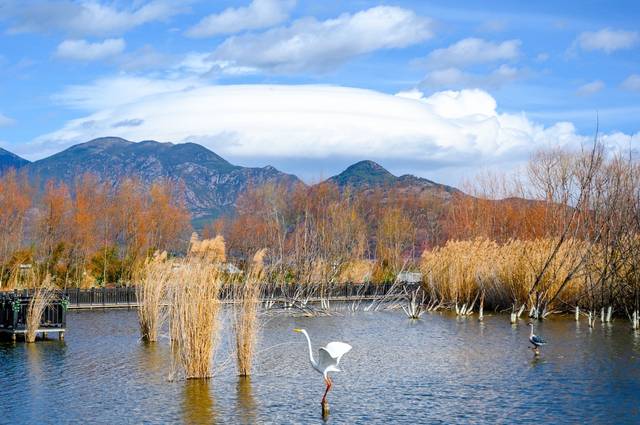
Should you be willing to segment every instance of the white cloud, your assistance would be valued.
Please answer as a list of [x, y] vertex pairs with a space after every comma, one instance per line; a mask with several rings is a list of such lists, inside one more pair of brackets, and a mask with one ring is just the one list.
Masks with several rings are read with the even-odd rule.
[[217, 47], [210, 60], [228, 64], [228, 68], [234, 69], [238, 67], [260, 69], [264, 71], [276, 73], [293, 73], [302, 71], [317, 72], [327, 72], [354, 57], [381, 49], [402, 48], [422, 41], [432, 37], [432, 23], [430, 19], [418, 16], [412, 11], [397, 7], [379, 6], [352, 14], [346, 13], [336, 18], [318, 22], [315, 18], [305, 18], [294, 21], [290, 26], [274, 28], [260, 34], [249, 34], [230, 37]]
[[631, 91], [640, 91], [640, 74], [631, 74], [624, 80], [621, 86], [623, 89]]
[[[578, 145], [591, 139], [577, 134], [574, 125], [565, 121], [548, 126], [532, 121], [523, 113], [500, 113], [494, 97], [480, 89], [438, 92], [427, 96], [415, 90], [394, 96], [369, 90], [330, 86], [235, 85], [223, 86], [205, 86], [176, 90], [175, 82], [137, 81], [124, 84], [102, 84], [74, 89], [76, 102], [92, 107], [93, 112], [84, 117], [70, 121], [59, 130], [40, 136], [29, 145], [31, 156], [49, 154], [75, 143], [106, 135], [122, 136], [130, 140], [189, 141], [197, 142], [234, 161], [246, 162], [258, 157], [264, 163], [288, 161], [291, 170], [299, 159], [319, 161], [340, 158], [409, 161], [431, 170], [442, 167], [478, 167], [482, 165], [509, 164], [526, 159], [532, 150], [547, 145]], [[123, 102], [119, 95], [129, 94], [132, 86], [153, 87], [136, 98]], [[101, 104], [92, 104], [94, 98], [101, 98]]]
[[466, 38], [448, 47], [434, 50], [427, 56], [427, 64], [433, 67], [441, 68], [456, 67], [463, 67], [469, 65], [516, 59], [520, 54], [520, 48], [521, 42], [518, 40], [510, 40], [499, 43], [492, 42], [477, 38]]
[[160, 94], [169, 94], [184, 91], [200, 85], [199, 81], [190, 79], [173, 80], [153, 79], [139, 77], [124, 76], [120, 77], [98, 79], [90, 85], [75, 85], [69, 86], [60, 93], [53, 96], [53, 100], [57, 103], [70, 108], [92, 111], [122, 106], [134, 102], [140, 102], [149, 97]]
[[36, 0], [28, 1], [16, 0], [2, 1], [0, 9], [0, 19], [9, 22], [9, 33], [43, 32], [59, 31], [76, 36], [101, 36], [121, 34], [137, 26], [156, 21], [164, 21], [177, 14], [186, 11], [185, 6], [188, 2], [173, 2], [169, 0], [156, 0], [144, 2], [139, 1], [133, 2], [134, 6], [119, 9], [113, 4], [102, 4], [94, 0], [81, 1], [57, 0]]
[[119, 38], [117, 39], [107, 39], [101, 42], [91, 43], [84, 40], [66, 40], [59, 44], [55, 52], [55, 56], [59, 58], [64, 59], [83, 61], [92, 61], [99, 60], [114, 56], [123, 52], [125, 48], [125, 43], [123, 39]]
[[4, 127], [12, 125], [15, 123], [15, 120], [1, 113], [0, 114], [0, 127]]
[[576, 93], [581, 96], [588, 96], [599, 92], [604, 89], [605, 85], [601, 80], [597, 80], [592, 82], [584, 84], [578, 88]]
[[247, 30], [252, 30], [266, 28], [282, 23], [288, 18], [290, 10], [295, 6], [295, 0], [254, 0], [246, 7], [232, 8], [228, 8], [218, 14], [212, 14], [205, 17], [192, 27], [187, 30], [186, 35], [193, 37], [208, 37], [223, 34], [231, 34]]
[[463, 71], [457, 68], [451, 68], [439, 69], [429, 72], [421, 82], [419, 86], [433, 88], [455, 88], [478, 87], [487, 87], [496, 88], [508, 83], [524, 77], [527, 71], [504, 64], [485, 75], [476, 74]]
[[550, 57], [549, 53], [543, 52], [537, 55], [535, 59], [538, 62], [546, 62]]
[[151, 45], [145, 45], [135, 50], [119, 55], [116, 62], [122, 70], [129, 71], [137, 71], [145, 69], [163, 68], [175, 60], [173, 56], [159, 52]]
[[584, 32], [579, 35], [574, 44], [586, 51], [600, 50], [607, 53], [611, 53], [618, 50], [631, 48], [638, 44], [640, 37], [638, 32], [634, 31], [615, 30], [608, 28], [593, 32]]

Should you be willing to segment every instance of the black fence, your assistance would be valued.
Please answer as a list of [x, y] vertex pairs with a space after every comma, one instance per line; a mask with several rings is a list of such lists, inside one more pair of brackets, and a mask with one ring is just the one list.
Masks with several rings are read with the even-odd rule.
[[[346, 300], [362, 298], [381, 297], [389, 294], [395, 290], [401, 290], [401, 286], [391, 284], [347, 283], [348, 284], [312, 285], [274, 284], [263, 284], [261, 297], [265, 300], [274, 299], [337, 298]], [[74, 288], [69, 288], [59, 291], [58, 295], [60, 299], [64, 299], [68, 306], [76, 308], [85, 307], [89, 308], [96, 307], [121, 307], [137, 306], [136, 286], [121, 286], [119, 287], [104, 287], [84, 289]], [[230, 284], [222, 287], [220, 293], [221, 300], [234, 300], [235, 287]], [[26, 300], [33, 294], [33, 290], [26, 289], [7, 293], [0, 293], [0, 296], [19, 296]]]
[[68, 298], [71, 306], [79, 307], [88, 306], [86, 307], [99, 306], [133, 306], [137, 305], [136, 287], [132, 286], [123, 286], [110, 288], [104, 287], [100, 288], [78, 289], [66, 289], [62, 291]]
[[[15, 331], [22, 331], [26, 329], [26, 322], [29, 305], [33, 296], [33, 291], [24, 290], [26, 291], [17, 291], [0, 293], [0, 329]], [[41, 329], [64, 329], [66, 326], [66, 312], [69, 304], [67, 299], [64, 295], [60, 293], [44, 308], [39, 327]]]

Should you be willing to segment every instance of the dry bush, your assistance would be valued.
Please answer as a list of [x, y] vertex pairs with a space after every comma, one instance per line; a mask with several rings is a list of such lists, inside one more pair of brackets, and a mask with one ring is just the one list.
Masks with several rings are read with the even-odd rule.
[[236, 297], [237, 301], [235, 313], [235, 324], [236, 338], [237, 360], [238, 371], [240, 376], [246, 376], [250, 375], [257, 336], [258, 324], [258, 312], [260, 301], [261, 285], [265, 276], [264, 265], [264, 257], [266, 253], [266, 249], [261, 249], [254, 256], [251, 267], [243, 282], [239, 283]]
[[46, 307], [54, 300], [55, 296], [54, 287], [51, 280], [51, 278], [48, 274], [42, 282], [34, 281], [36, 288], [34, 293], [30, 300], [26, 316], [26, 328], [25, 341], [30, 343], [35, 342], [38, 329], [39, 329], [43, 314]]
[[219, 235], [214, 238], [200, 240], [195, 232], [191, 235], [189, 254], [192, 256], [201, 258], [210, 261], [222, 263], [226, 262], [226, 249], [224, 237]]
[[375, 264], [375, 262], [368, 260], [353, 260], [344, 265], [338, 277], [338, 283], [365, 283], [371, 280]]
[[171, 277], [173, 263], [167, 260], [167, 253], [165, 251], [161, 253], [156, 253], [153, 257], [148, 259], [136, 274], [136, 292], [138, 304], [138, 316], [141, 334], [143, 340], [151, 342], [157, 341], [159, 331], [167, 315], [167, 311], [165, 307], [167, 287]]
[[205, 261], [200, 258], [191, 258], [175, 269], [169, 291], [170, 306], [170, 322], [171, 345], [174, 362], [174, 371], [181, 371], [186, 379], [197, 378], [206, 378], [212, 376], [212, 360], [215, 348], [217, 344], [219, 327], [218, 318], [220, 307], [219, 292], [221, 285], [221, 273], [217, 264]]

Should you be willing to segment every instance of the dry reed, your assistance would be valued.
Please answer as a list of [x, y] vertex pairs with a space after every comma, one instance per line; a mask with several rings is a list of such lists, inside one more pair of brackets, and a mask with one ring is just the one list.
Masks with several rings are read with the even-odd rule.
[[219, 235], [212, 239], [208, 239], [200, 240], [196, 232], [194, 232], [191, 237], [189, 251], [189, 255], [193, 257], [199, 257], [211, 261], [222, 263], [226, 262], [226, 247], [224, 237]]
[[207, 378], [212, 376], [212, 361], [215, 348], [217, 344], [219, 327], [218, 318], [220, 308], [219, 293], [221, 282], [221, 273], [217, 264], [211, 263], [199, 258], [190, 258], [174, 270], [174, 279], [170, 286], [170, 322], [171, 346], [174, 362], [174, 372], [181, 371], [186, 379], [199, 378]]
[[258, 312], [260, 300], [261, 284], [265, 276], [264, 267], [264, 257], [266, 253], [266, 249], [261, 249], [254, 255], [251, 267], [244, 280], [238, 285], [237, 292], [237, 302], [235, 312], [235, 321], [237, 360], [238, 372], [240, 376], [246, 376], [250, 375], [252, 366], [258, 327]]
[[146, 261], [137, 275], [136, 293], [138, 304], [138, 316], [141, 334], [143, 340], [151, 342], [157, 341], [159, 331], [167, 315], [167, 309], [165, 308], [167, 287], [171, 277], [173, 264], [168, 260], [166, 251], [161, 253], [157, 253]]
[[375, 262], [370, 260], [354, 260], [346, 263], [343, 267], [337, 279], [338, 283], [366, 283], [371, 281], [375, 264]]
[[[458, 241], [449, 241], [445, 246], [423, 253], [421, 261], [421, 269], [425, 277], [427, 293], [437, 293], [441, 301], [451, 305], [471, 307], [480, 299], [484, 297], [484, 305], [490, 308], [506, 309], [514, 306], [527, 305], [531, 308], [535, 306], [546, 305], [545, 300], [551, 302], [549, 308], [560, 308], [577, 303], [585, 288], [584, 273], [572, 273], [586, 249], [590, 249], [585, 242], [574, 241], [564, 244], [543, 273], [544, 265], [555, 245], [555, 239], [511, 240], [503, 244], [498, 244], [487, 239], [479, 238], [474, 240]], [[538, 285], [534, 288], [536, 277], [541, 274]], [[561, 296], [554, 298], [558, 292]]]
[[39, 329], [43, 314], [46, 308], [55, 299], [55, 294], [50, 276], [48, 274], [41, 283], [33, 281], [36, 283], [36, 288], [34, 293], [30, 300], [27, 311], [26, 318], [26, 326], [25, 341], [29, 343], [35, 342], [38, 330]]

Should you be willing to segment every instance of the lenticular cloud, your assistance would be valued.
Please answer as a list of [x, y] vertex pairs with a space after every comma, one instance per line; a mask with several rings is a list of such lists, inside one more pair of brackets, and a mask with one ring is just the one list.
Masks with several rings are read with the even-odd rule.
[[[451, 165], [468, 161], [492, 163], [524, 159], [533, 149], [551, 144], [579, 144], [586, 139], [576, 134], [573, 124], [565, 122], [546, 127], [531, 121], [523, 114], [498, 113], [495, 99], [483, 90], [442, 91], [426, 96], [417, 90], [391, 95], [364, 89], [328, 86], [237, 85], [215, 86], [159, 85], [170, 89], [147, 92], [137, 99], [128, 99], [127, 103], [102, 104], [86, 117], [68, 122], [62, 129], [39, 137], [32, 144], [55, 151], [72, 144], [107, 135], [118, 136], [136, 141], [148, 139], [176, 142], [198, 142], [225, 156], [236, 158], [248, 157], [283, 158], [329, 158], [333, 156], [363, 158], [426, 160]], [[74, 101], [82, 103], [82, 88], [74, 87]], [[95, 87], [87, 86], [86, 95], [95, 96]], [[117, 124], [133, 120], [139, 125], [125, 126]]]

